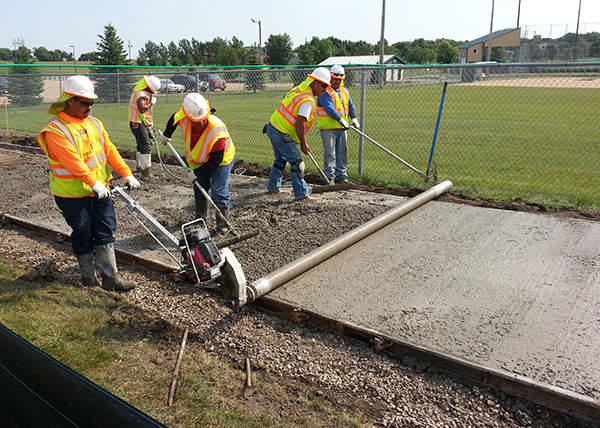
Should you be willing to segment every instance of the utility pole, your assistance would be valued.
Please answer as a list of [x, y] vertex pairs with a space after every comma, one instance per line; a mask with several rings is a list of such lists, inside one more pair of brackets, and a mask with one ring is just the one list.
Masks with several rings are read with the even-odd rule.
[[128, 41], [128, 45], [129, 57], [129, 61], [131, 61], [131, 47], [133, 47], [133, 45], [131, 45], [130, 41]]
[[258, 24], [259, 32], [259, 52], [260, 64], [263, 64], [262, 51], [261, 31], [261, 20], [255, 20], [252, 18], [251, 17], [251, 21]]
[[[381, 25], [380, 48], [379, 63], [382, 64], [384, 63], [385, 35], [385, 6], [386, 0], [382, 0], [382, 12]], [[380, 81], [379, 85], [380, 89], [384, 87], [384, 80], [385, 72], [382, 66], [380, 74]]]
[[487, 53], [486, 57], [486, 61], [489, 62], [491, 59], [492, 42], [493, 38], [493, 25], [494, 5], [494, 0], [492, 0], [492, 7], [491, 16], [490, 29], [489, 44]]
[[575, 44], [573, 50], [573, 58], [575, 61], [577, 53], [578, 38], [579, 26], [580, 16], [581, 4], [581, 0], [579, 0], [579, 6], [577, 22], [575, 38]]

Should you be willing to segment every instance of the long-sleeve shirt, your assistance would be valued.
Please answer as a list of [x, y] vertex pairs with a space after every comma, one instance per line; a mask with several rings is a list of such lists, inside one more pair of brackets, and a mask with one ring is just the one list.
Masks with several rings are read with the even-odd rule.
[[[80, 180], [89, 186], [92, 187], [97, 181], [93, 173], [87, 166], [79, 154], [67, 138], [62, 137], [52, 132], [45, 132], [45, 138], [49, 156], [54, 159], [58, 160], [66, 169]], [[132, 174], [130, 169], [123, 159], [110, 139], [102, 125], [102, 131], [104, 138], [104, 148], [107, 158], [107, 162], [116, 172], [124, 177]], [[65, 120], [76, 127], [80, 128], [81, 135], [87, 135], [86, 125], [91, 126], [88, 119], [78, 119], [70, 116], [61, 111], [58, 115]]]
[[[328, 115], [332, 118], [338, 121], [342, 118], [341, 117], [335, 108], [334, 102], [330, 95], [325, 91], [323, 95], [318, 98], [317, 105], [323, 108]], [[357, 118], [356, 110], [352, 99], [348, 96], [348, 104], [349, 114], [351, 119]], [[341, 97], [341, 89], [339, 88], [334, 91], [339, 95]]]
[[[210, 152], [210, 156], [207, 161], [198, 168], [194, 169], [194, 173], [198, 176], [209, 173], [218, 167], [223, 162], [225, 151], [227, 144], [227, 138], [221, 138], [215, 142]], [[172, 138], [172, 136], [177, 127], [174, 120], [176, 114], [173, 114], [169, 119], [166, 128], [162, 134], [168, 138]], [[191, 134], [191, 140], [190, 149], [193, 149], [200, 138], [204, 130], [204, 127], [199, 129], [192, 127]]]

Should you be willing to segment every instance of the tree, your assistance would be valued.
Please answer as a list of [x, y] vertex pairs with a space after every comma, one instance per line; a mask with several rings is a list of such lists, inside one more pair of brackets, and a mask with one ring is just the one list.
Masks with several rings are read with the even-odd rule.
[[293, 47], [291, 38], [286, 32], [282, 35], [270, 35], [265, 45], [267, 53], [267, 58], [268, 64], [275, 65], [287, 65], [292, 57], [293, 55]]
[[180, 40], [178, 45], [179, 47], [179, 63], [182, 65], [191, 65], [193, 62], [193, 49], [192, 45], [189, 40], [185, 39]]
[[167, 49], [168, 55], [168, 59], [169, 63], [173, 66], [177, 66], [182, 65], [180, 61], [180, 51], [178, 46], [172, 41], [168, 45]]
[[[98, 35], [100, 41], [96, 43], [98, 50], [98, 56], [92, 65], [100, 65], [105, 67], [93, 68], [94, 73], [98, 74], [95, 78], [95, 91], [99, 98], [103, 102], [115, 102], [128, 99], [131, 91], [130, 85], [134, 79], [129, 75], [121, 76], [120, 73], [127, 73], [126, 69], [119, 66], [128, 65], [127, 58], [122, 39], [117, 36], [116, 30], [110, 23], [105, 26], [103, 35]], [[117, 76], [109, 76], [117, 72]]]
[[[245, 89], [251, 91], [256, 92], [265, 89], [264, 78], [264, 73], [258, 68], [251, 71], [244, 72], [244, 83]], [[256, 51], [252, 49], [248, 54], [248, 58], [247, 65], [260, 65], [260, 59]]]
[[[14, 66], [9, 68], [9, 73], [17, 75], [11, 78], [11, 104], [19, 106], [29, 106], [38, 105], [42, 103], [41, 93], [43, 92], [44, 86], [41, 76], [34, 76], [39, 74], [38, 67], [22, 67]], [[35, 58], [27, 47], [21, 45], [15, 52], [14, 64], [31, 64], [35, 63]]]
[[436, 59], [437, 63], [442, 64], [450, 64], [458, 62], [459, 54], [458, 49], [449, 42], [444, 40], [437, 44], [436, 49]]

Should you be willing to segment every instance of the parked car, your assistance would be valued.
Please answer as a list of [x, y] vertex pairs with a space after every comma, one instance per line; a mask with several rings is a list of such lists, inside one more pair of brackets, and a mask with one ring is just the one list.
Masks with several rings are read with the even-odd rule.
[[161, 79], [160, 82], [161, 82], [161, 86], [160, 91], [164, 93], [174, 93], [172, 92], [178, 93], [183, 92], [186, 90], [185, 86], [181, 84], [175, 83], [170, 79]]
[[[192, 74], [176, 74], [169, 79], [175, 83], [180, 84], [184, 86], [186, 91], [191, 92], [196, 92], [197, 90], [200, 92], [205, 92], [209, 90], [209, 83], [205, 81], [200, 80], [196, 81], [196, 76]], [[198, 89], [196, 86], [198, 83]]]
[[9, 84], [8, 80], [4, 77], [0, 77], [0, 94], [8, 94], [9, 92]]
[[227, 85], [225, 80], [220, 77], [219, 75], [211, 73], [201, 73], [198, 78], [202, 81], [208, 82], [210, 91], [213, 91], [219, 89], [225, 91]]

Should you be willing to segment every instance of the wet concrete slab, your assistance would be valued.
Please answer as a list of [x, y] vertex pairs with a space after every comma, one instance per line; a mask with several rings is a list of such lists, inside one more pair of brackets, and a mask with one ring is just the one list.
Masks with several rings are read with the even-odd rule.
[[491, 367], [505, 370], [600, 399], [600, 223], [589, 221], [431, 201], [270, 293], [269, 297], [327, 316], [367, 327], [394, 338], [422, 345]]

